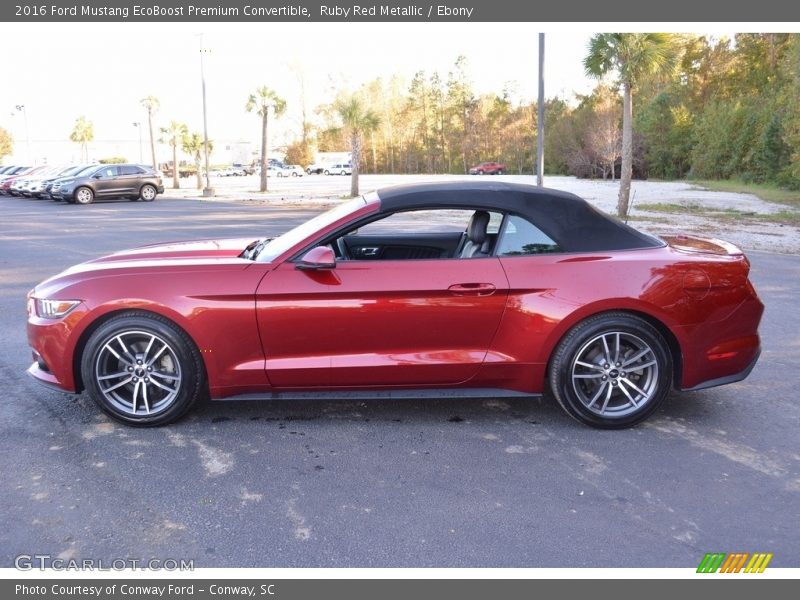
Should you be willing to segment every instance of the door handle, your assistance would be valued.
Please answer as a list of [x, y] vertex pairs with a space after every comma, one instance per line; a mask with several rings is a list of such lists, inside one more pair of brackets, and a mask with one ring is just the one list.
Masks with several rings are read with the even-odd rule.
[[454, 284], [448, 287], [448, 291], [456, 295], [470, 295], [487, 296], [493, 294], [496, 290], [496, 286], [489, 283], [461, 283], [459, 284]]

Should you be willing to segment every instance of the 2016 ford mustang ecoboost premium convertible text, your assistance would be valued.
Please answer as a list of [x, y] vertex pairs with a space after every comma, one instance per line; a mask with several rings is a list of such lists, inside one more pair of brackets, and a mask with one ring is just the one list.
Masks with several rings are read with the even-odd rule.
[[346, 202], [274, 239], [228, 239], [169, 243], [120, 252], [75, 266], [35, 287], [28, 296], [28, 336], [35, 360], [28, 371], [36, 380], [70, 392], [86, 391], [110, 416], [132, 425], [159, 425], [175, 421], [206, 393], [213, 399], [354, 395], [373, 398], [403, 396], [507, 397], [541, 394], [548, 386], [567, 414], [586, 424], [608, 428], [627, 427], [653, 414], [670, 389], [695, 390], [742, 380], [752, 370], [761, 349], [757, 329], [764, 308], [748, 278], [749, 262], [739, 249], [723, 241], [682, 237], [658, 239], [612, 219], [572, 194], [516, 184], [467, 181], [392, 187]]

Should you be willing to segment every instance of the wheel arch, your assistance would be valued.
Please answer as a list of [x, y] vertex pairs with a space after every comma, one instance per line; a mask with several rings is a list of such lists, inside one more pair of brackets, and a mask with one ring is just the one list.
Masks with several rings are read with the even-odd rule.
[[194, 338], [189, 331], [174, 318], [146, 307], [125, 307], [127, 308], [114, 309], [99, 315], [86, 326], [79, 336], [72, 353], [72, 372], [76, 393], [81, 393], [85, 388], [81, 371], [82, 358], [87, 344], [94, 332], [107, 322], [120, 315], [131, 313], [138, 314], [145, 317], [154, 317], [166, 321], [172, 326], [180, 330], [186, 337], [200, 356], [206, 382], [208, 382], [208, 370], [204, 356], [200, 351]]
[[149, 187], [153, 188], [156, 193], [156, 197], [158, 194], [158, 187], [152, 183], [148, 182], [143, 182], [139, 187], [138, 191], [138, 195], [137, 198], [141, 196], [142, 192], [145, 187]]
[[551, 343], [547, 345], [549, 351], [545, 373], [545, 380], [550, 370], [552, 361], [557, 348], [566, 335], [576, 326], [588, 319], [606, 314], [627, 314], [641, 319], [656, 329], [666, 341], [672, 362], [673, 369], [672, 376], [672, 386], [676, 389], [680, 388], [683, 369], [683, 351], [679, 340], [669, 326], [660, 318], [640, 308], [626, 307], [622, 308], [605, 308], [593, 311], [583, 311], [578, 315], [571, 315], [572, 318], [565, 319], [566, 324], [560, 328]]

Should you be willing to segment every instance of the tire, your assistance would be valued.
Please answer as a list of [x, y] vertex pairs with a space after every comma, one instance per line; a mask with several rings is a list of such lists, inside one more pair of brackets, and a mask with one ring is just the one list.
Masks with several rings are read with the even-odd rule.
[[504, 173], [505, 172], [501, 169], [496, 172], [497, 175], [503, 175]]
[[644, 320], [628, 313], [612, 312], [588, 318], [571, 329], [558, 344], [550, 362], [549, 383], [558, 403], [572, 417], [580, 422], [597, 428], [614, 429], [630, 427], [646, 419], [660, 407], [671, 387], [673, 365], [668, 345], [659, 331]]
[[324, 175], [326, 175], [326, 176], [331, 174], [329, 170], [325, 169], [327, 170], [324, 170]]
[[143, 201], [147, 202], [151, 202], [156, 199], [157, 194], [157, 190], [154, 186], [149, 184], [144, 184], [140, 190], [139, 198]]
[[74, 201], [79, 204], [84, 205], [92, 203], [94, 199], [94, 193], [89, 187], [82, 186], [75, 190], [73, 195]]
[[299, 174], [295, 171], [293, 171], [291, 175], [293, 177], [297, 177], [298, 175]]
[[484, 171], [482, 170], [478, 170], [477, 173], [479, 175], [484, 175]]
[[137, 311], [131, 311], [112, 318], [100, 326], [89, 338], [81, 358], [81, 374], [87, 392], [103, 411], [114, 419], [129, 425], [145, 427], [165, 425], [176, 421], [192, 408], [206, 389], [205, 371], [200, 354], [187, 334], [163, 317]]

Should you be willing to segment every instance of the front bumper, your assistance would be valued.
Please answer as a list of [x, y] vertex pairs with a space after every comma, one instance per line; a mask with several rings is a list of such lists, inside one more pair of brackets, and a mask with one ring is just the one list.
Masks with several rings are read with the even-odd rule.
[[62, 200], [71, 200], [73, 197], [74, 188], [68, 187], [66, 188], [62, 187], [55, 191], [51, 191], [51, 197]]
[[29, 298], [27, 326], [28, 344], [33, 352], [33, 363], [26, 372], [39, 383], [66, 392], [79, 392], [72, 359], [79, 334], [79, 323], [87, 313], [86, 307], [81, 303], [62, 319], [47, 319], [37, 316]]

